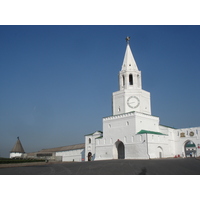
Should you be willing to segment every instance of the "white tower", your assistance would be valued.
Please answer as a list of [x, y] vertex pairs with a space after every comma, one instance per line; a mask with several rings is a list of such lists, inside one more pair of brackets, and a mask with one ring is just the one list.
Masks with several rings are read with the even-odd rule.
[[115, 115], [129, 112], [133, 111], [137, 111], [143, 113], [151, 115], [150, 93], [142, 89], [141, 73], [138, 69], [137, 65], [134, 58], [129, 45], [130, 37], [126, 38], [127, 45], [123, 62], [121, 70], [119, 73], [119, 91], [113, 93], [113, 115]]
[[22, 157], [23, 156], [25, 152], [22, 145], [20, 140], [18, 136], [17, 138], [17, 142], [16, 143], [10, 152], [10, 158], [17, 157]]

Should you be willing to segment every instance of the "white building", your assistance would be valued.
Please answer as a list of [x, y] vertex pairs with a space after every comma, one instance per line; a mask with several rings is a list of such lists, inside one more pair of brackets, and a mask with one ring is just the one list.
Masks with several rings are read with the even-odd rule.
[[112, 96], [113, 100], [112, 104], [113, 108], [113, 112], [112, 116], [104, 117], [103, 120], [103, 133], [97, 132], [85, 136], [85, 159], [90, 151], [93, 156], [93, 160], [118, 159], [141, 159], [160, 158], [185, 156], [188, 156], [191, 151], [193, 156], [200, 156], [200, 127], [195, 128], [177, 129], [165, 126], [159, 124], [159, 117], [153, 116], [151, 114], [151, 102], [150, 93], [142, 89], [142, 80], [141, 71], [139, 71], [133, 55], [130, 48], [129, 42], [130, 38], [127, 38], [127, 45], [121, 69], [119, 73], [119, 91], [114, 92]]
[[112, 96], [112, 108], [113, 112], [111, 116], [105, 117], [103, 119], [103, 132], [97, 131], [91, 134], [85, 135], [85, 144], [74, 145], [43, 150], [34, 154], [35, 156], [48, 155], [55, 160], [70, 161], [87, 161], [91, 154], [92, 155], [91, 160], [122, 159], [146, 159], [155, 158], [178, 157], [187, 157], [191, 155], [194, 156], [200, 156], [200, 127], [179, 129], [175, 129], [171, 127], [160, 125], [159, 117], [151, 115], [151, 100], [150, 93], [142, 89], [142, 78], [141, 71], [139, 71], [130, 47], [129, 42], [130, 38], [127, 36], [127, 45], [121, 69], [119, 73], [119, 91], [114, 92]]
[[37, 152], [28, 153], [23, 156], [26, 158], [45, 159], [52, 161], [56, 161], [71, 162], [79, 162], [84, 161], [85, 157], [85, 145], [83, 142], [82, 144], [78, 144], [66, 146], [58, 147], [55, 148], [43, 149]]

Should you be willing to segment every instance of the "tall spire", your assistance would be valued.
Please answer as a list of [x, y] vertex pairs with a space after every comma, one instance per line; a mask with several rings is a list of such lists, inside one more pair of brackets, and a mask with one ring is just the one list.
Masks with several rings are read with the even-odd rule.
[[134, 58], [129, 44], [130, 40], [130, 37], [126, 37], [126, 41], [127, 45], [125, 53], [123, 62], [122, 66], [122, 70], [138, 70], [138, 68]]

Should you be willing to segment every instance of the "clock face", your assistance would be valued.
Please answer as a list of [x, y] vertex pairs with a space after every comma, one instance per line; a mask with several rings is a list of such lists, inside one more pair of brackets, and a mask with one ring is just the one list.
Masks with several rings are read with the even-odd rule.
[[194, 136], [194, 132], [190, 132], [190, 136]]
[[140, 105], [140, 101], [138, 97], [134, 96], [130, 96], [127, 100], [127, 105], [131, 108], [136, 108]]

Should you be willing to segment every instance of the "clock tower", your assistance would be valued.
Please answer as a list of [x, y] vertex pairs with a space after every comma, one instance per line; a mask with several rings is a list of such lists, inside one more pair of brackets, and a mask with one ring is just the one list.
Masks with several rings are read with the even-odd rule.
[[113, 115], [116, 115], [125, 113], [133, 111], [141, 112], [142, 113], [151, 115], [150, 93], [142, 89], [141, 72], [142, 71], [139, 71], [131, 50], [129, 42], [130, 42], [130, 37], [127, 37], [126, 40], [127, 44], [123, 62], [121, 70], [119, 73], [119, 91], [113, 93]]

